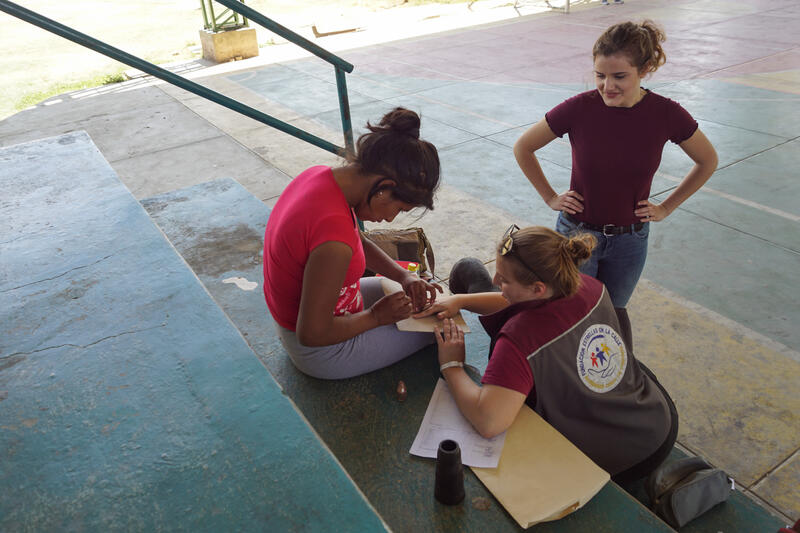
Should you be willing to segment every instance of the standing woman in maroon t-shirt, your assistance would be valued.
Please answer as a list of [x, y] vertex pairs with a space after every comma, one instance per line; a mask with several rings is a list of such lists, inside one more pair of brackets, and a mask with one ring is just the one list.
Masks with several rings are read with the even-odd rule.
[[[519, 166], [548, 206], [559, 213], [556, 230], [565, 235], [581, 232], [590, 232], [599, 240], [591, 258], [581, 268], [582, 272], [598, 279], [606, 285], [626, 336], [630, 339], [630, 323], [625, 309], [644, 267], [650, 223], [663, 220], [707, 181], [718, 165], [716, 152], [691, 115], [677, 103], [641, 87], [641, 80], [665, 63], [665, 55], [661, 45], [665, 38], [664, 32], [651, 21], [641, 23], [625, 22], [611, 26], [602, 34], [593, 47], [594, 71], [597, 88], [577, 95], [556, 106], [521, 136], [514, 146], [514, 153]], [[694, 164], [681, 182], [662, 203], [654, 203], [649, 200], [652, 179], [660, 163], [663, 148], [667, 141], [677, 143]], [[539, 165], [535, 152], [567, 132], [573, 152], [570, 189], [560, 194], [552, 188]]]

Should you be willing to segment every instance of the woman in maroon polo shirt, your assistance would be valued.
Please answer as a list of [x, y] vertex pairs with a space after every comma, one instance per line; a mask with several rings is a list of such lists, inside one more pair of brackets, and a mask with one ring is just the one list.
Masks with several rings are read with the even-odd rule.
[[[511, 227], [497, 247], [495, 284], [501, 292], [458, 294], [442, 299], [415, 317], [436, 314], [439, 319], [446, 319], [442, 329], [436, 331], [440, 369], [461, 412], [482, 436], [490, 438], [508, 429], [525, 402], [621, 484], [644, 477], [664, 460], [675, 443], [679, 417], [667, 392], [633, 354], [621, 331], [609, 294], [599, 281], [579, 272], [578, 265], [589, 258], [596, 241], [590, 234], [579, 234], [568, 238], [546, 227]], [[451, 318], [460, 308], [481, 314], [480, 321], [491, 339], [488, 363], [479, 387], [462, 368], [465, 358], [464, 335]]]
[[[665, 55], [661, 45], [666, 35], [651, 20], [641, 23], [625, 22], [611, 26], [600, 36], [593, 48], [596, 89], [579, 94], [556, 106], [519, 138], [514, 147], [514, 153], [520, 168], [549, 207], [560, 212], [555, 230], [566, 235], [587, 231], [596, 237], [597, 245], [590, 259], [582, 265], [581, 272], [597, 278], [606, 285], [626, 334], [630, 339], [630, 324], [625, 309], [644, 267], [650, 223], [663, 220], [707, 181], [717, 167], [717, 153], [689, 113], [677, 103], [642, 87], [641, 80], [665, 63]], [[652, 179], [659, 166], [664, 145], [668, 141], [678, 144], [694, 164], [680, 183], [662, 203], [654, 203], [649, 199]], [[534, 153], [564, 133], [568, 133], [572, 151], [572, 169], [570, 189], [560, 194], [551, 188]]]

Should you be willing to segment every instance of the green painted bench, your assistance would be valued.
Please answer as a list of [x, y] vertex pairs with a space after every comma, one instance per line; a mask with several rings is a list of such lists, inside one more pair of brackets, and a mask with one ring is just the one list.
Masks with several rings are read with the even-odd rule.
[[0, 360], [0, 531], [321, 531], [384, 531], [385, 525], [260, 362], [237, 331], [131, 194], [121, 183], [84, 132], [0, 149]]
[[[231, 179], [214, 181], [145, 200], [143, 205], [201, 279], [210, 293], [244, 335], [251, 347], [330, 448], [388, 525], [396, 531], [511, 531], [520, 529], [470, 471], [465, 477], [467, 496], [463, 505], [448, 507], [438, 504], [433, 497], [434, 461], [411, 456], [408, 452], [438, 377], [435, 349], [430, 347], [388, 368], [349, 380], [324, 382], [299, 373], [288, 360], [276, 336], [261, 291], [261, 245], [269, 209]], [[538, 524], [532, 530], [545, 532], [602, 531], [671, 531], [668, 527], [646, 509], [647, 500], [641, 483], [629, 494], [611, 482], [582, 509], [557, 522]], [[721, 531], [730, 532], [776, 531], [783, 524], [746, 496], [736, 491], [727, 503], [716, 507], [681, 530], [690, 532]], [[489, 342], [474, 314], [465, 313], [473, 332], [468, 337], [468, 362], [480, 371], [484, 371]], [[259, 284], [258, 288], [248, 292], [224, 281], [237, 276]], [[395, 393], [398, 380], [406, 382], [409, 398], [400, 404]], [[672, 459], [684, 455], [675, 448]]]
[[[145, 208], [204, 283], [209, 292], [236, 325], [255, 352], [318, 433], [381, 516], [393, 531], [514, 531], [520, 528], [469, 470], [465, 477], [467, 495], [464, 503], [450, 508], [437, 503], [433, 497], [434, 461], [410, 456], [409, 450], [439, 375], [434, 347], [427, 348], [390, 367], [349, 380], [327, 381], [307, 377], [293, 368], [277, 338], [261, 293], [261, 246], [268, 209], [233, 180], [219, 180], [143, 200]], [[656, 516], [611, 482], [582, 509], [558, 521], [538, 525], [533, 528], [541, 532], [604, 531], [671, 531]], [[482, 370], [488, 343], [474, 315], [468, 315], [471, 325], [469, 362]], [[248, 292], [230, 282], [233, 277], [259, 282], [259, 288]], [[408, 389], [407, 401], [400, 403], [395, 393], [398, 380], [404, 380]]]

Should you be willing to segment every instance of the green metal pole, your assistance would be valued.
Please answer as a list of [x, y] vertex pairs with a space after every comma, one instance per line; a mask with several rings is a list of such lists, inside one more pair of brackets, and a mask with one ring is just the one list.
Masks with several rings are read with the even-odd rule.
[[345, 143], [345, 147], [348, 153], [352, 154], [355, 152], [348, 94], [346, 84], [345, 72], [336, 65], [335, 68], [340, 111]]
[[247, 116], [337, 155], [343, 155], [344, 149], [314, 135], [306, 132], [228, 97], [209, 89], [123, 51], [6, 0], [0, 0], [0, 10], [27, 22], [142, 71]]

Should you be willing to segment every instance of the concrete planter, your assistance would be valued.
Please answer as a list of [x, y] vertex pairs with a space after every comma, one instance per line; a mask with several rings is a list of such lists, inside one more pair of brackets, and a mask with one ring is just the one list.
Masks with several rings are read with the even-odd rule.
[[219, 63], [235, 60], [248, 58], [257, 56], [259, 52], [255, 28], [241, 28], [236, 30], [214, 32], [203, 29], [199, 31], [203, 58], [212, 61]]

